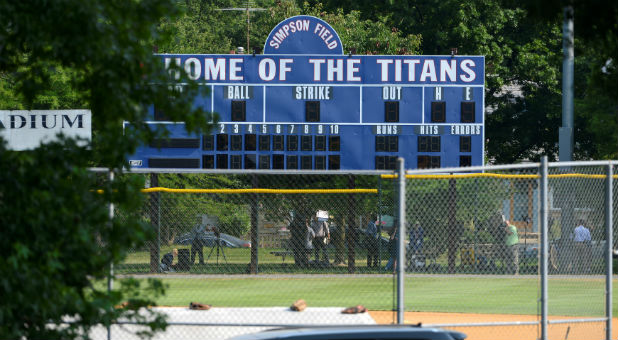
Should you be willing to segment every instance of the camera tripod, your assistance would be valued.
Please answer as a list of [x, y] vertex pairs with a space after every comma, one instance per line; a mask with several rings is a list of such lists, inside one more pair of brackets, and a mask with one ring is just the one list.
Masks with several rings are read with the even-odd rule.
[[216, 248], [216, 260], [217, 266], [219, 263], [219, 257], [220, 253], [221, 253], [223, 257], [226, 264], [228, 263], [227, 260], [223, 247], [222, 245], [221, 247], [221, 240], [220, 235], [219, 233], [215, 233], [215, 244], [211, 247], [211, 251], [207, 257], [206, 262], [206, 264], [215, 250]]

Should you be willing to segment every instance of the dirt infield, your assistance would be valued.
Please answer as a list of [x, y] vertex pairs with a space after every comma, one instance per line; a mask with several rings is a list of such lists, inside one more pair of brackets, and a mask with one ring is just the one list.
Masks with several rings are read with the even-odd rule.
[[[512, 322], [539, 321], [541, 316], [533, 315], [484, 314], [444, 313], [412, 312], [406, 312], [404, 318], [405, 324], [414, 324], [421, 323], [426, 325], [433, 324], [485, 323], [490, 322]], [[457, 327], [445, 327], [462, 332], [468, 335], [467, 340], [497, 340], [501, 339], [518, 340], [533, 340], [539, 338], [540, 327], [534, 325], [519, 325], [513, 326]], [[570, 340], [583, 339], [605, 339], [605, 322], [592, 322], [586, 323], [554, 324], [548, 328], [548, 339], [566, 339]], [[396, 313], [388, 311], [368, 311], [372, 318], [379, 324], [390, 324], [396, 322]], [[574, 319], [574, 317], [551, 316], [550, 320]], [[616, 330], [618, 326], [618, 318], [613, 318], [613, 329]]]

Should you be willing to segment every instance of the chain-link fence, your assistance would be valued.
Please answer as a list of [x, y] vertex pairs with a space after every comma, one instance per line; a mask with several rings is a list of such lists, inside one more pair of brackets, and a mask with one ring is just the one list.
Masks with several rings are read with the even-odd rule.
[[[608, 242], [607, 162], [549, 166], [549, 176], [541, 176], [539, 164], [407, 172], [402, 203], [399, 199], [401, 182], [394, 172], [237, 172], [165, 171], [130, 173], [121, 176], [145, 176], [147, 200], [141, 215], [156, 229], [156, 237], [142, 249], [133, 249], [123, 263], [114, 264], [115, 275], [145, 280], [155, 276], [168, 286], [166, 295], [156, 302], [169, 317], [171, 326], [165, 334], [174, 338], [193, 337], [219, 339], [266, 328], [305, 325], [397, 323], [403, 308], [402, 322], [438, 326], [463, 331], [472, 339], [538, 339], [581, 339], [606, 338], [611, 294], [608, 250], [613, 242]], [[402, 287], [398, 287], [398, 245], [403, 243], [405, 276]], [[369, 312], [345, 314], [342, 310], [362, 304]], [[112, 330], [113, 338], [126, 338], [131, 334]], [[547, 241], [547, 261], [543, 266], [544, 234]], [[208, 311], [189, 307], [207, 305]], [[122, 218], [123, 212], [116, 210], [116, 218]]]

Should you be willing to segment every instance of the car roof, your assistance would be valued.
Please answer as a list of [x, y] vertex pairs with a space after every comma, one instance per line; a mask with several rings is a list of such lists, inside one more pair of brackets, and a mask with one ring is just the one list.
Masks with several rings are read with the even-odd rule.
[[390, 339], [405, 339], [414, 340], [418, 339], [435, 340], [461, 340], [466, 338], [465, 334], [453, 331], [434, 328], [426, 328], [409, 325], [371, 325], [369, 326], [361, 325], [355, 326], [343, 326], [283, 329], [269, 330], [257, 333], [243, 335], [232, 338], [234, 340], [247, 340], [251, 339], [258, 340], [306, 340], [310, 339], [315, 340], [356, 339], [381, 339], [385, 340]]

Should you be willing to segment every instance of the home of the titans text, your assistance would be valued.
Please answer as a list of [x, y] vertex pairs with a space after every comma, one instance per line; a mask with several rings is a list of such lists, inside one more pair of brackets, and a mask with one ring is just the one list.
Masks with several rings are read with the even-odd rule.
[[[390, 56], [362, 56], [340, 57], [306, 57], [302, 58], [257, 56], [192, 56], [182, 57], [164, 55], [163, 59], [167, 68], [174, 65], [185, 70], [190, 79], [200, 81], [250, 81], [267, 82], [276, 81], [281, 82], [292, 81], [380, 83], [447, 83], [458, 84], [475, 82], [482, 73], [482, 65], [477, 64], [478, 60], [471, 58], [452, 58], [448, 57], [434, 58], [411, 57], [407, 58], [394, 58]], [[180, 79], [180, 73], [171, 68], [170, 71], [175, 79]]]

